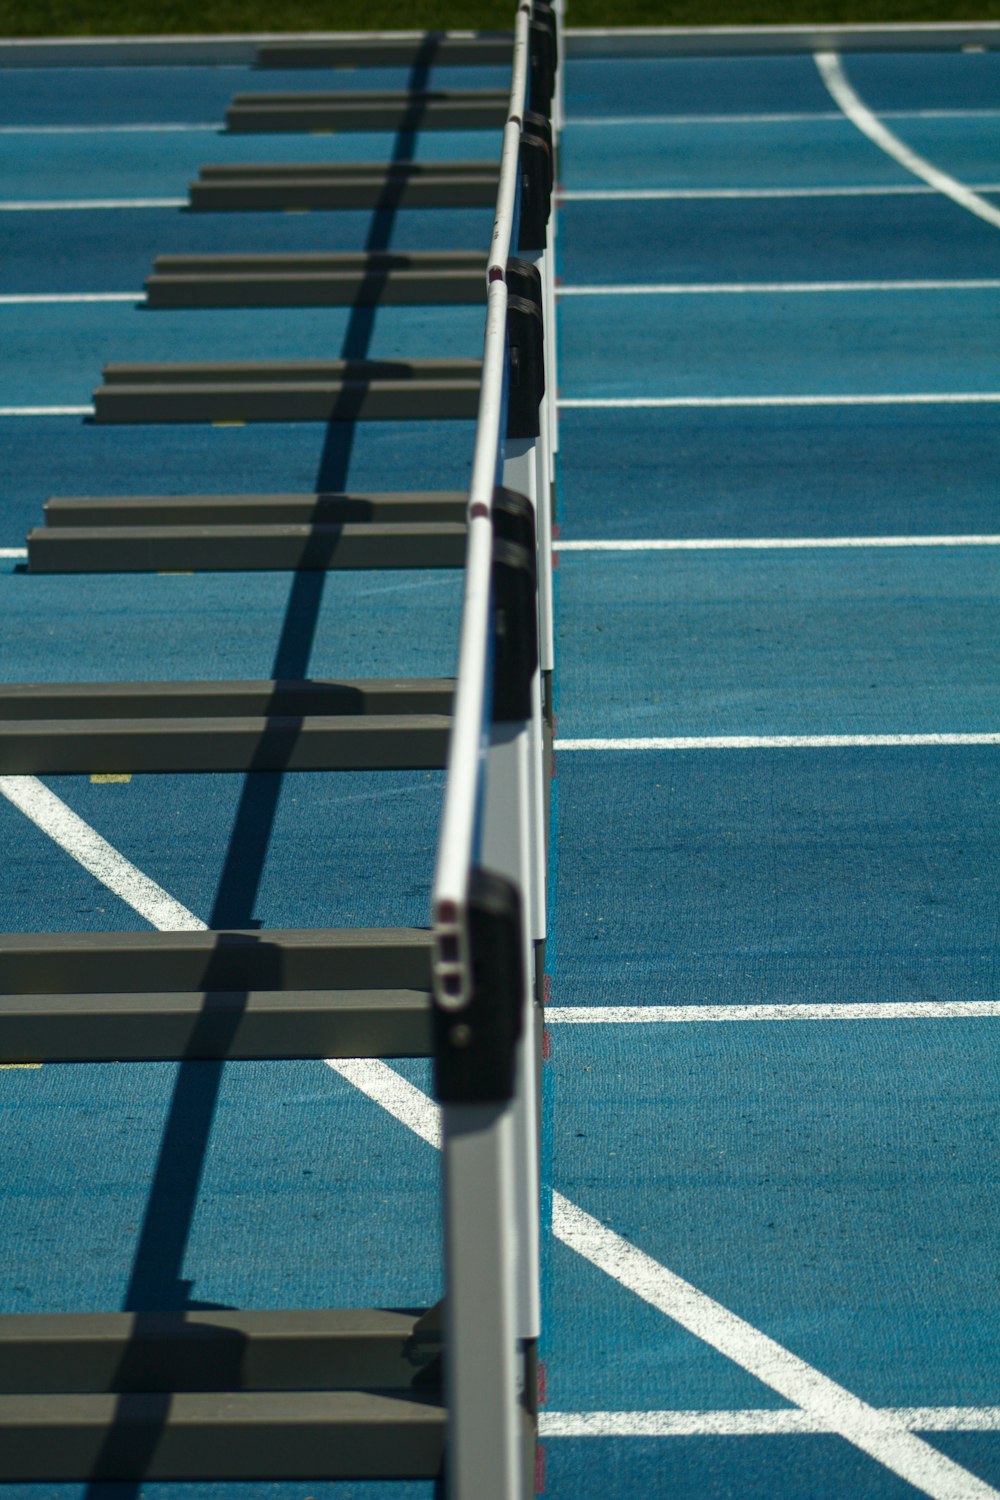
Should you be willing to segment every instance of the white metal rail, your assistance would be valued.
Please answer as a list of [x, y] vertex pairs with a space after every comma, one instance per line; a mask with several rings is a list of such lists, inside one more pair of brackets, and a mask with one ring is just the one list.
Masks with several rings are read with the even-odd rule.
[[483, 371], [469, 500], [464, 600], [446, 790], [433, 897], [436, 1082], [443, 1113], [449, 1493], [456, 1500], [523, 1500], [534, 1491], [535, 1350], [540, 1324], [538, 1246], [541, 995], [538, 956], [545, 934], [546, 809], [549, 777], [545, 715], [551, 684], [551, 507], [555, 432], [550, 328], [553, 299], [550, 219], [554, 112], [558, 107], [558, 22], [548, 4], [521, 4], [515, 19], [511, 88], [488, 270]]

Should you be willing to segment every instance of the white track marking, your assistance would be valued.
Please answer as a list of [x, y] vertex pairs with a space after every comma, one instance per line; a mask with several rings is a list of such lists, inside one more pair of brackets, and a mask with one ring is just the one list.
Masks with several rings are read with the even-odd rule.
[[205, 132], [209, 131], [218, 132], [223, 130], [224, 124], [219, 122], [82, 125], [10, 125], [0, 127], [0, 136], [39, 135], [57, 135], [122, 134]]
[[890, 1414], [873, 1407], [636, 1247], [557, 1192], [553, 1192], [553, 1232], [560, 1240], [597, 1268], [762, 1382], [802, 1411], [935, 1500], [998, 1500], [999, 1492], [926, 1443]]
[[[638, 1249], [558, 1193], [553, 1193], [553, 1234], [596, 1267], [763, 1382], [806, 1413], [935, 1500], [1000, 1500], [1000, 1494], [914, 1435], [899, 1417], [872, 1407]], [[35, 777], [0, 777], [0, 791], [71, 855], [161, 930], [206, 930], [204, 924], [126, 860]], [[440, 1112], [432, 1100], [380, 1060], [328, 1060], [328, 1065], [429, 1144], [440, 1147]]]
[[848, 120], [875, 145], [905, 169], [974, 215], [1000, 229], [1000, 208], [988, 202], [974, 191], [915, 152], [886, 126], [864, 103], [847, 79], [838, 55], [834, 52], [816, 52], [815, 62], [826, 87]]
[[440, 1149], [441, 1143], [440, 1111], [435, 1102], [382, 1061], [370, 1059], [325, 1059], [326, 1065], [341, 1076], [431, 1146]]
[[0, 558], [7, 559], [17, 559], [26, 558], [28, 554], [27, 548], [12, 548], [0, 548]]
[[671, 296], [799, 294], [996, 290], [1000, 287], [1000, 277], [978, 279], [811, 282], [776, 283], [772, 282], [742, 283], [683, 283], [556, 286], [557, 297], [584, 296], [630, 296], [663, 295]]
[[557, 403], [560, 409], [667, 409], [790, 408], [960, 404], [1000, 404], [1000, 392], [954, 392], [950, 393], [910, 393], [847, 395], [787, 395], [694, 397], [560, 398]]
[[[708, 188], [638, 189], [595, 189], [591, 190], [557, 189], [560, 202], [578, 202], [728, 199], [803, 199], [837, 197], [866, 197], [926, 195], [936, 192], [936, 188], [911, 184], [888, 184], [883, 186], [865, 185], [844, 185], [824, 187]], [[977, 192], [1000, 192], [1000, 183], [979, 183], [974, 185]]]
[[0, 417], [74, 416], [84, 416], [93, 415], [95, 410], [93, 405], [68, 406], [24, 406], [0, 407]]
[[143, 298], [145, 292], [106, 292], [102, 293], [60, 293], [38, 294], [8, 294], [0, 295], [0, 305], [33, 305], [95, 303], [119, 303], [134, 302]]
[[[628, 1438], [707, 1436], [759, 1436], [830, 1433], [834, 1431], [820, 1416], [794, 1408], [703, 1411], [604, 1411], [570, 1412], [543, 1411], [539, 1413], [539, 1436], [546, 1439], [569, 1437], [605, 1437]], [[1000, 1431], [1000, 1407], [941, 1407], [937, 1408], [875, 1408], [879, 1416], [910, 1432]]]
[[[814, 111], [810, 112], [763, 113], [700, 115], [662, 115], [601, 117], [579, 117], [566, 120], [565, 125], [597, 128], [646, 126], [755, 125], [843, 121], [843, 111]], [[1000, 110], [987, 108], [967, 109], [885, 110], [881, 112], [881, 118], [926, 120], [976, 119], [991, 119], [1000, 117]], [[8, 127], [15, 130], [23, 127]]]
[[[837, 1434], [935, 1500], [1000, 1500], [1000, 1494], [913, 1434], [898, 1417], [872, 1407], [638, 1249], [558, 1193], [553, 1192], [553, 1234], [569, 1248], [800, 1408], [808, 1419], [824, 1423], [822, 1430]], [[439, 1111], [436, 1104], [382, 1061], [327, 1061], [329, 1065], [425, 1141], [440, 1146]]]
[[1000, 745], [1000, 732], [952, 733], [821, 735], [673, 737], [587, 738], [555, 740], [554, 749], [561, 752], [626, 750], [631, 751], [658, 750], [683, 751], [694, 750], [791, 749], [932, 746], [985, 746]]
[[0, 212], [75, 211], [118, 209], [139, 209], [188, 207], [188, 200], [181, 198], [139, 198], [133, 199], [39, 200], [0, 200]]
[[554, 540], [553, 549], [561, 553], [618, 552], [622, 553], [733, 550], [861, 549], [872, 548], [1000, 546], [1000, 534], [958, 534], [935, 536], [882, 536], [860, 537], [669, 539], [604, 540]]
[[1000, 1018], [1000, 1001], [887, 1001], [871, 1003], [777, 1003], [721, 1005], [701, 1004], [666, 1006], [657, 1005], [600, 1007], [578, 1006], [547, 1006], [545, 1010], [546, 1025], [676, 1024], [733, 1022], [910, 1020]]
[[0, 775], [0, 793], [71, 857], [154, 927], [161, 931], [208, 930], [202, 922], [109, 844], [44, 784], [33, 776]]

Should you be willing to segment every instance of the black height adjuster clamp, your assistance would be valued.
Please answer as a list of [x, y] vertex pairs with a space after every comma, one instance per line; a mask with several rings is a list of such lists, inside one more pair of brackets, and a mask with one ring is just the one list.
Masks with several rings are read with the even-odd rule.
[[506, 1103], [514, 1096], [517, 1046], [522, 1033], [525, 994], [522, 903], [517, 887], [507, 878], [477, 868], [471, 872], [467, 900], [467, 913], [472, 981], [468, 1002], [457, 1009], [435, 1002], [433, 1023], [436, 1097], [444, 1104]]
[[520, 135], [521, 206], [517, 248], [523, 251], [543, 250], [547, 242], [547, 226], [550, 218], [553, 175], [551, 145], [526, 125]]
[[540, 435], [539, 407], [545, 392], [544, 345], [543, 321], [540, 305], [516, 295], [508, 295], [507, 324], [510, 367], [509, 372], [507, 438], [533, 439]]

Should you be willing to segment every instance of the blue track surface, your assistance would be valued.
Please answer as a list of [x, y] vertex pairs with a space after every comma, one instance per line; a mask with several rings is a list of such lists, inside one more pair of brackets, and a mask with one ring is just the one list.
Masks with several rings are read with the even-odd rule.
[[[874, 1407], [995, 1409], [1000, 1403], [1000, 1328], [996, 1317], [997, 1018], [553, 1022], [547, 1151], [554, 1188], [651, 1257]], [[711, 285], [1000, 278], [1000, 231], [920, 183], [841, 118], [810, 58], [570, 60], [561, 178], [570, 193], [875, 188], [871, 195], [566, 201], [559, 222], [564, 286], [697, 285], [698, 292], [563, 297], [561, 395], [576, 399], [1000, 392], [996, 288], [712, 293]], [[998, 746], [558, 751], [550, 970], [554, 1005], [570, 1008], [997, 1002]], [[997, 732], [997, 547], [564, 552], [559, 566], [559, 738]], [[997, 405], [565, 409], [561, 426], [560, 523], [566, 541], [999, 534]], [[435, 1153], [321, 1064], [230, 1064], [212, 1117], [208, 1079], [189, 1064], [191, 1127], [208, 1141], [190, 1232], [179, 1248], [174, 1229], [194, 1191], [181, 1172], [154, 1197], [163, 1250], [139, 1259], [143, 1299], [237, 1306], [424, 1303], [439, 1294]], [[35, 578], [0, 560], [0, 599], [10, 680], [266, 676], [294, 657], [294, 675], [447, 675], [453, 670], [461, 579], [454, 573], [333, 574], [296, 587], [286, 575]], [[248, 777], [275, 812], [259, 878], [234, 853], [244, 777], [135, 776], [127, 785], [48, 778], [71, 808], [200, 918], [266, 927], [424, 922], [442, 785], [438, 775]], [[152, 1065], [0, 1071], [0, 1308], [22, 1310], [119, 1307], [131, 1278], [175, 1070]], [[472, 425], [364, 424], [353, 437], [313, 424], [113, 429], [66, 417], [0, 418], [0, 546], [18, 547], [48, 495], [389, 487], [458, 488], [467, 482]], [[8, 173], [0, 198], [178, 197], [202, 161], [383, 156], [389, 137], [227, 137], [212, 131], [59, 135], [39, 125], [217, 124], [233, 91], [406, 86], [404, 73], [286, 74], [193, 67], [10, 71], [0, 92]], [[787, 1412], [791, 1401], [557, 1240], [545, 1252], [547, 1413]], [[899, 1500], [923, 1491], [831, 1430], [723, 1436], [552, 1437], [545, 1442], [545, 1492], [554, 1499]], [[343, 312], [151, 313], [119, 304], [0, 305], [5, 371], [0, 404], [85, 404], [106, 360], [340, 353]], [[175, 208], [0, 213], [0, 294], [139, 291], [157, 251], [357, 248], [370, 226], [366, 213], [194, 215]], [[998, 55], [849, 55], [848, 80], [909, 146], [969, 183], [1000, 183]], [[0, 920], [8, 930], [137, 929], [137, 916], [2, 800]], [[480, 310], [389, 309], [374, 320], [374, 354], [479, 354]], [[432, 1485], [143, 1485], [142, 1500], [433, 1500]], [[489, 214], [400, 213], [393, 245], [483, 247]], [[994, 1431], [924, 1431], [927, 1446], [1000, 1486], [1000, 1435]], [[2, 1500], [136, 1500], [131, 1486], [6, 1485]], [[425, 134], [417, 150], [432, 156], [493, 156], [495, 137]], [[399, 1072], [426, 1089], [426, 1066], [402, 1062]], [[466, 85], [469, 74], [438, 70], [434, 83]]]

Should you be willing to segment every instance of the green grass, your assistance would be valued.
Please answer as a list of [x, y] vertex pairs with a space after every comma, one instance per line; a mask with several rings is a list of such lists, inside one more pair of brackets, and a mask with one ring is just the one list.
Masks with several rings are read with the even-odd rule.
[[[510, 0], [370, 0], [363, 6], [356, 0], [215, 0], [102, 0], [98, 7], [93, 0], [0, 0], [0, 36], [116, 35], [362, 29], [438, 29], [448, 27], [498, 28], [508, 25], [514, 8]], [[1000, 20], [1000, 0], [609, 0], [570, 0], [569, 23], [576, 26], [681, 25]]]

